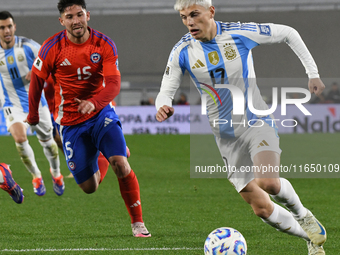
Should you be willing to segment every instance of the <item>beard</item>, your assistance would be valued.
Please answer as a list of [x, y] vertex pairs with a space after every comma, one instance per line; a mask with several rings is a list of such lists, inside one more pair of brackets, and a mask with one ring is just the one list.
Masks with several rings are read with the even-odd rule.
[[72, 30], [67, 30], [73, 37], [78, 38], [82, 38], [86, 32], [87, 29], [84, 29], [82, 26], [82, 30], [78, 33], [76, 33]]
[[2, 45], [5, 47], [9, 47], [10, 44], [15, 40], [13, 35], [12, 37], [11, 35], [11, 38], [9, 39], [5, 39], [5, 36], [4, 38], [0, 40]]

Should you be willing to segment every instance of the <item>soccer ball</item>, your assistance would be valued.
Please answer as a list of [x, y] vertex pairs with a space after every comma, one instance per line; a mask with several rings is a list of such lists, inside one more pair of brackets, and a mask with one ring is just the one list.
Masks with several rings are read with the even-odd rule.
[[205, 255], [215, 255], [219, 254], [224, 255], [246, 255], [247, 249], [247, 245], [245, 239], [242, 234], [238, 231], [232, 228], [226, 227], [222, 227], [216, 229], [210, 233], [206, 240], [204, 245], [204, 249]]

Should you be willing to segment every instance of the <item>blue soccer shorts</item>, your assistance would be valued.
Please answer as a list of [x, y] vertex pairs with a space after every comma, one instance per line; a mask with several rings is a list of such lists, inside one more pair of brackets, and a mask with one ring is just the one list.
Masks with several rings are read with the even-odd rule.
[[51, 112], [51, 118], [53, 129], [53, 137], [55, 137], [57, 133], [58, 128], [58, 124], [55, 122], [53, 114]]
[[77, 183], [80, 184], [87, 180], [98, 171], [98, 162], [99, 150], [108, 159], [112, 156], [126, 156], [126, 144], [122, 129], [121, 124], [117, 115], [112, 107], [108, 105], [97, 114], [90, 119], [82, 123], [72, 126], [60, 126], [59, 131], [63, 144], [63, 148], [67, 164]]

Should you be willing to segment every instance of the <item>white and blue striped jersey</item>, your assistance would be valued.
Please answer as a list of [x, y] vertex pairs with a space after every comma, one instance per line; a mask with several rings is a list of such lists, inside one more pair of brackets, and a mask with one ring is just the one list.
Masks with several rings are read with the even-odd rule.
[[[1, 93], [0, 98], [2, 101], [2, 107], [13, 107], [21, 109], [25, 112], [28, 112], [28, 101], [29, 81], [25, 79], [25, 77], [32, 67], [34, 61], [38, 53], [40, 46], [38, 43], [25, 37], [15, 36], [15, 43], [13, 47], [9, 49], [3, 49], [0, 45], [0, 82], [1, 86], [0, 93]], [[41, 102], [43, 106], [47, 104], [45, 97], [43, 95]]]
[[[231, 23], [215, 22], [217, 27], [217, 34], [211, 41], [203, 42], [196, 40], [188, 33], [175, 45], [170, 54], [165, 72], [163, 76], [160, 92], [157, 97], [156, 102], [156, 106], [157, 110], [164, 105], [171, 106], [175, 94], [180, 85], [185, 71], [188, 71], [193, 82], [201, 95], [208, 93], [207, 100], [207, 113], [213, 133], [219, 137], [226, 138], [239, 137], [248, 127], [248, 121], [262, 118], [263, 120], [271, 118], [269, 116], [257, 116], [249, 110], [247, 99], [250, 92], [252, 96], [254, 108], [258, 110], [265, 110], [269, 108], [264, 101], [256, 84], [253, 60], [251, 50], [255, 47], [261, 44], [269, 44], [286, 42], [292, 49], [300, 59], [305, 68], [309, 78], [319, 78], [317, 67], [312, 57], [297, 31], [290, 27], [282, 25], [272, 24], [242, 23]], [[244, 115], [233, 115], [233, 94], [229, 89], [221, 88], [216, 88], [216, 84], [228, 84], [236, 86], [244, 95]], [[226, 120], [230, 123], [236, 123], [233, 125], [213, 125], [213, 120], [221, 119]], [[217, 92], [218, 96], [212, 92], [209, 86]], [[222, 104], [218, 102], [221, 100]]]

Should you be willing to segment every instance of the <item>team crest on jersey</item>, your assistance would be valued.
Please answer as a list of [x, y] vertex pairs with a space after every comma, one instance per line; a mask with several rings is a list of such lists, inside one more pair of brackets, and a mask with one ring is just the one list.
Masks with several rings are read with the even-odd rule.
[[7, 56], [7, 60], [9, 64], [13, 64], [14, 63], [14, 59], [13, 56], [9, 56], [8, 58]]
[[260, 36], [261, 35], [271, 36], [271, 29], [269, 25], [258, 25], [259, 29]]
[[117, 58], [116, 62], [116, 66], [118, 71], [119, 71], [119, 62]]
[[75, 170], [76, 166], [74, 162], [70, 161], [69, 160], [68, 165], [70, 170]]
[[43, 62], [38, 56], [35, 60], [33, 65], [34, 65], [40, 72], [43, 64]]
[[224, 47], [224, 53], [227, 60], [232, 60], [236, 58], [237, 54], [235, 50], [231, 44], [230, 43], [226, 43], [223, 47]]
[[214, 51], [209, 53], [208, 54], [209, 60], [211, 64], [216, 65], [219, 63], [219, 56], [217, 52], [218, 51]]
[[101, 60], [101, 55], [98, 53], [92, 53], [90, 58], [92, 62], [96, 64], [97, 63]]
[[21, 54], [19, 54], [18, 57], [17, 57], [19, 62], [25, 61], [24, 60], [24, 56]]

